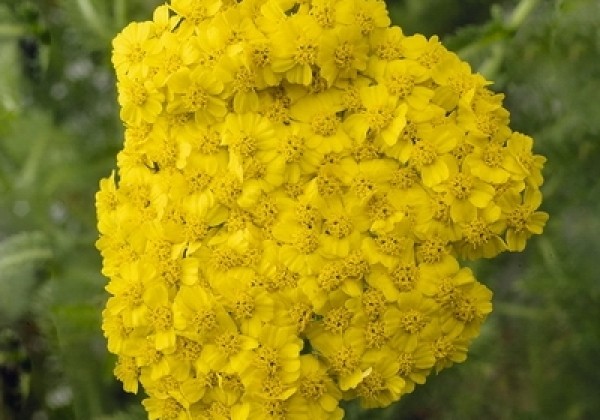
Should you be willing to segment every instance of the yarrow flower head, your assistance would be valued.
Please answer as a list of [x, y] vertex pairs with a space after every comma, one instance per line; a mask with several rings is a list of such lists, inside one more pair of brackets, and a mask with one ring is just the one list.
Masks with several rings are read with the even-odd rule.
[[540, 234], [549, 215], [540, 211], [543, 157], [532, 153], [533, 139], [510, 129], [502, 95], [491, 91], [486, 80], [433, 37], [408, 36], [391, 24], [383, 0], [174, 0], [157, 8], [151, 21], [130, 24], [114, 40], [113, 56], [126, 143], [117, 158], [118, 171], [102, 181], [96, 197], [100, 251], [110, 294], [102, 319], [109, 350], [118, 355], [115, 374], [129, 393], [142, 388], [148, 397], [142, 402], [151, 419], [341, 419], [341, 400], [359, 399], [364, 407], [385, 407], [414, 390], [428, 375], [465, 360], [468, 347], [492, 309], [490, 292], [461, 262], [523, 250], [530, 236]]

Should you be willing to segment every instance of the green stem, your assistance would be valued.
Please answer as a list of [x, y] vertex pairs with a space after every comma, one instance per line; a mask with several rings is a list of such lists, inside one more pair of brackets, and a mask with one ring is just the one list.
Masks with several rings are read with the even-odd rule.
[[101, 16], [94, 8], [89, 0], [77, 0], [77, 4], [79, 8], [81, 14], [87, 24], [99, 37], [104, 39], [108, 38], [105, 26], [102, 21]]
[[[487, 78], [491, 80], [495, 79], [501, 65], [505, 58], [508, 39], [506, 35], [497, 41], [494, 41], [491, 47], [491, 52], [487, 59], [483, 62], [479, 68], [479, 72]], [[513, 10], [506, 20], [504, 26], [507, 34], [515, 33], [523, 24], [527, 18], [535, 9], [539, 5], [539, 0], [521, 0]], [[463, 52], [473, 53], [485, 47], [490, 48], [490, 42], [484, 39], [464, 49]]]
[[19, 188], [27, 189], [35, 183], [40, 165], [44, 157], [47, 146], [49, 140], [49, 136], [42, 132], [41, 135], [33, 145], [26, 160], [20, 175], [16, 180], [18, 189]]
[[25, 27], [23, 25], [13, 24], [0, 24], [0, 38], [18, 38], [26, 33]]
[[127, 13], [126, 4], [126, 0], [115, 0], [113, 4], [113, 10], [115, 25], [115, 27], [119, 29], [124, 27], [126, 23]]
[[511, 30], [515, 30], [519, 28], [523, 23], [532, 11], [538, 6], [539, 0], [522, 0], [515, 8], [511, 14], [508, 20], [507, 24], [507, 28]]

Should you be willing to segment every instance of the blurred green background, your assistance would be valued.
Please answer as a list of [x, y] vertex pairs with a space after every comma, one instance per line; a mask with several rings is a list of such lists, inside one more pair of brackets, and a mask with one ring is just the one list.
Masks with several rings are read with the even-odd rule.
[[[531, 240], [525, 253], [508, 255], [476, 266], [479, 279], [494, 290], [495, 308], [471, 350], [467, 362], [429, 377], [427, 384], [388, 409], [363, 412], [354, 404], [347, 405], [347, 419], [592, 419], [600, 412], [600, 370], [597, 362], [600, 349], [600, 273], [597, 268], [600, 245], [600, 100], [600, 3], [596, 0], [545, 0], [499, 1], [477, 0], [389, 0], [391, 18], [408, 33], [439, 34], [445, 44], [495, 83], [493, 88], [506, 93], [513, 128], [536, 137], [536, 152], [547, 156], [544, 210], [552, 215], [543, 236]], [[112, 374], [113, 358], [108, 355], [100, 328], [101, 311], [107, 297], [100, 271], [100, 258], [93, 245], [96, 239], [94, 197], [99, 179], [110, 173], [123, 140], [110, 59], [110, 40], [128, 21], [148, 19], [159, 0], [0, 0], [0, 391], [0, 420], [25, 419], [144, 419], [138, 397], [124, 394]]]

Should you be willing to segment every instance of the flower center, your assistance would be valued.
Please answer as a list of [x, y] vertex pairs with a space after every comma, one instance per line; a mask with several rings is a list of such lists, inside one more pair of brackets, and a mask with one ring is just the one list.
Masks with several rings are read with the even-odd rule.
[[185, 109], [193, 112], [196, 111], [205, 109], [208, 105], [208, 100], [209, 96], [207, 92], [201, 87], [197, 85], [192, 85], [183, 95], [183, 102]]
[[415, 288], [416, 284], [420, 277], [420, 273], [418, 267], [414, 264], [403, 265], [399, 265], [394, 268], [390, 274], [393, 282], [397, 289], [401, 292], [409, 292]]
[[325, 383], [321, 377], [311, 376], [306, 376], [300, 384], [299, 389], [300, 394], [305, 398], [310, 401], [314, 401], [320, 398], [327, 390]]
[[398, 256], [402, 255], [412, 244], [411, 240], [407, 237], [390, 234], [383, 234], [385, 235], [378, 236], [375, 240], [379, 250], [384, 253], [389, 255]]
[[350, 374], [359, 367], [359, 357], [352, 348], [347, 346], [343, 346], [335, 353], [334, 353], [330, 359], [332, 369], [337, 375], [341, 376], [345, 376]]
[[336, 216], [326, 219], [323, 225], [323, 233], [329, 236], [339, 239], [346, 237], [352, 233], [352, 222], [347, 216], [343, 215], [336, 215]]
[[337, 68], [345, 70], [351, 68], [354, 60], [354, 49], [352, 43], [345, 41], [338, 45], [334, 52], [334, 62]]
[[521, 205], [514, 209], [508, 214], [507, 219], [507, 223], [509, 227], [514, 229], [517, 232], [522, 232], [527, 230], [527, 226], [528, 220], [532, 212], [531, 208], [525, 205]]
[[409, 376], [412, 372], [414, 368], [415, 364], [413, 355], [409, 353], [401, 353], [398, 358], [399, 368], [398, 374], [405, 377]]
[[380, 317], [385, 309], [386, 305], [385, 297], [381, 291], [377, 289], [369, 289], [363, 293], [362, 298], [362, 303], [363, 309], [365, 313], [369, 319], [374, 320]]
[[463, 233], [466, 241], [474, 247], [479, 247], [487, 243], [492, 237], [492, 233], [489, 228], [487, 224], [481, 219], [477, 218], [467, 224], [463, 228]]
[[310, 321], [311, 321], [313, 314], [312, 308], [308, 305], [304, 303], [300, 302], [295, 302], [290, 305], [288, 309], [288, 313], [293, 322], [297, 328], [297, 332], [299, 333], [303, 332]]
[[476, 318], [477, 314], [477, 310], [475, 304], [472, 299], [466, 296], [460, 296], [455, 302], [452, 312], [454, 318], [462, 322], [467, 323], [472, 322]]
[[408, 75], [402, 74], [392, 74], [388, 82], [388, 90], [392, 96], [397, 96], [401, 98], [406, 97], [412, 93], [415, 83], [414, 78]]
[[131, 102], [137, 106], [143, 106], [146, 102], [148, 98], [148, 93], [146, 88], [143, 83], [138, 81], [131, 84], [128, 89], [130, 98], [131, 98]]
[[282, 155], [288, 164], [289, 163], [297, 162], [302, 158], [304, 151], [304, 143], [305, 139], [299, 135], [293, 134], [288, 136], [280, 145], [279, 150]]
[[191, 327], [198, 333], [203, 335], [212, 331], [217, 325], [217, 320], [216, 313], [211, 309], [203, 309], [205, 310], [200, 310], [195, 313], [194, 314], [191, 320]]
[[419, 141], [416, 145], [415, 143], [410, 159], [414, 166], [419, 170], [434, 163], [437, 158], [437, 154], [433, 145], [425, 141]]
[[177, 336], [177, 351], [181, 353], [184, 359], [190, 361], [194, 362], [199, 358], [202, 351], [202, 345], [199, 343], [188, 338], [181, 336]]
[[240, 67], [235, 74], [233, 82], [233, 93], [243, 93], [255, 90], [256, 85], [256, 81], [254, 72], [249, 69], [245, 67]]
[[170, 420], [176, 420], [180, 418], [180, 415], [184, 409], [178, 401], [170, 397], [161, 401], [163, 401], [163, 405], [161, 413], [161, 419]]
[[410, 334], [415, 334], [419, 332], [424, 328], [427, 323], [426, 317], [423, 313], [415, 309], [411, 309], [403, 313], [400, 320], [400, 324], [405, 331]]
[[241, 349], [241, 342], [240, 337], [230, 332], [226, 332], [216, 337], [214, 341], [219, 350], [225, 354], [226, 356], [230, 357], [238, 353]]
[[317, 236], [312, 232], [304, 229], [295, 233], [294, 238], [294, 247], [301, 253], [306, 255], [312, 253], [317, 250], [319, 243]]
[[333, 135], [337, 132], [338, 128], [340, 122], [338, 117], [333, 113], [321, 113], [314, 115], [311, 121], [311, 127], [314, 133], [321, 136], [328, 137]]
[[270, 55], [271, 49], [268, 43], [258, 43], [252, 47], [251, 54], [250, 52], [252, 62], [255, 66], [261, 68], [267, 66], [270, 62]]
[[446, 248], [447, 241], [441, 238], [436, 237], [425, 239], [419, 246], [418, 249], [418, 254], [423, 262], [429, 264], [434, 264], [440, 262], [443, 258], [448, 252]]
[[335, 23], [335, 13], [333, 8], [329, 2], [325, 4], [316, 6], [315, 5], [311, 8], [310, 13], [321, 27], [329, 29], [333, 27]]
[[246, 158], [250, 158], [256, 153], [257, 149], [256, 139], [252, 135], [242, 134], [238, 137], [234, 138], [230, 147], [234, 151], [240, 155]]
[[441, 360], [445, 359], [455, 351], [455, 347], [449, 339], [445, 337], [440, 337], [431, 343], [432, 349], [436, 360]]
[[482, 158], [486, 165], [492, 168], [498, 168], [502, 166], [503, 160], [504, 155], [501, 146], [493, 144], [489, 144], [484, 150], [482, 154]]
[[295, 52], [293, 58], [296, 64], [301, 65], [313, 65], [316, 61], [318, 50], [318, 44], [312, 40], [306, 39], [301, 39], [297, 42]]
[[275, 375], [281, 366], [278, 354], [276, 350], [269, 346], [261, 346], [256, 350], [254, 362], [254, 366], [258, 369], [270, 375]]
[[370, 128], [377, 132], [387, 127], [392, 121], [394, 117], [393, 110], [388, 107], [377, 107], [377, 108], [366, 110], [366, 117]]
[[170, 329], [172, 326], [172, 311], [170, 307], [166, 306], [159, 306], [149, 311], [148, 315], [149, 323], [153, 326], [156, 331], [164, 331]]
[[384, 323], [380, 320], [375, 320], [368, 323], [365, 329], [365, 339], [367, 348], [380, 348], [384, 345], [387, 340]]
[[366, 35], [373, 31], [375, 27], [375, 23], [373, 18], [370, 14], [363, 10], [358, 10], [355, 16], [355, 20], [363, 35]]
[[252, 296], [246, 292], [239, 292], [236, 296], [232, 306], [233, 314], [236, 319], [246, 319], [251, 318], [254, 314], [255, 308], [255, 304], [254, 300]]
[[323, 320], [325, 330], [334, 334], [340, 334], [344, 332], [350, 325], [353, 315], [347, 308], [343, 307], [339, 307], [329, 310]]
[[224, 176], [216, 178], [213, 186], [212, 191], [216, 199], [221, 203], [227, 206], [233, 205], [241, 193], [242, 191], [242, 187], [241, 183], [237, 178], [229, 174]]
[[472, 177], [463, 173], [458, 173], [450, 182], [450, 189], [452, 193], [456, 198], [460, 200], [464, 200], [468, 198], [471, 194], [473, 187], [474, 182]]
[[378, 395], [378, 394], [386, 389], [385, 383], [384, 379], [380, 373], [376, 371], [372, 371], [361, 383], [359, 383], [356, 389], [358, 395], [364, 398], [371, 399], [375, 399]]

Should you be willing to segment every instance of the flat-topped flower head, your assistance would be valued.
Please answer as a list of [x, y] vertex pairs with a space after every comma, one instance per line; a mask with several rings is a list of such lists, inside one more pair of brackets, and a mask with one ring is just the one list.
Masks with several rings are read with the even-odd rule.
[[150, 21], [130, 24], [114, 39], [112, 56], [126, 140], [116, 159], [118, 169], [101, 182], [96, 198], [102, 273], [109, 278], [102, 327], [109, 351], [117, 355], [114, 373], [127, 393], [142, 390], [147, 396], [142, 403], [150, 419], [342, 419], [342, 401], [357, 399], [365, 408], [389, 406], [425, 382], [427, 375], [464, 361], [469, 347], [492, 308], [492, 292], [477, 280], [464, 261], [493, 257], [505, 251], [521, 251], [533, 235], [541, 234], [549, 215], [541, 211], [544, 157], [533, 152], [533, 138], [509, 129], [509, 113], [502, 105], [503, 95], [490, 91], [488, 82], [433, 36], [407, 35], [392, 25], [383, 0], [172, 0], [158, 7]]

